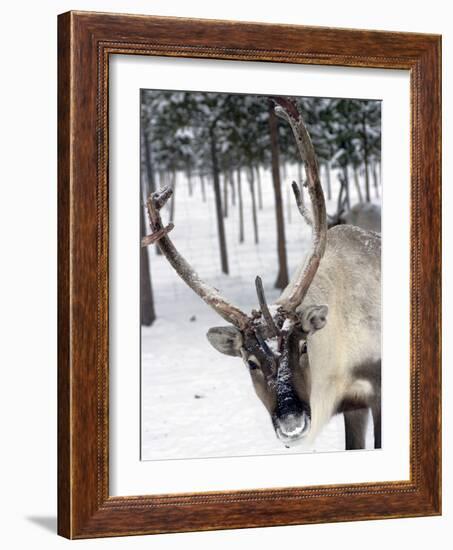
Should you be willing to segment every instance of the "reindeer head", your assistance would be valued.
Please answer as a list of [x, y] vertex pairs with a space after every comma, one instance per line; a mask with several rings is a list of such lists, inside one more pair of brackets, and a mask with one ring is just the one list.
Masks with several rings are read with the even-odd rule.
[[227, 355], [240, 357], [245, 363], [249, 371], [255, 391], [269, 412], [277, 437], [286, 444], [299, 440], [309, 433], [311, 416], [310, 403], [310, 340], [313, 334], [322, 329], [326, 325], [328, 308], [323, 304], [304, 304], [304, 300], [318, 268], [326, 246], [326, 210], [315, 153], [308, 133], [295, 103], [285, 98], [274, 98], [276, 105], [275, 112], [290, 124], [306, 168], [307, 180], [306, 184], [312, 205], [312, 216], [308, 215], [302, 203], [299, 187], [293, 182], [293, 189], [300, 213], [310, 223], [313, 233], [312, 246], [306, 257], [303, 267], [276, 303], [268, 308], [261, 279], [257, 277], [255, 283], [260, 308], [247, 315], [222, 296], [218, 291], [204, 282], [179, 253], [167, 235], [173, 225], [163, 226], [159, 211], [171, 195], [171, 190], [167, 188], [150, 196], [147, 202], [148, 213], [153, 234], [142, 239], [143, 246], [157, 241], [163, 253], [182, 279], [229, 324], [225, 326], [211, 328], [207, 335], [209, 341], [217, 351]]
[[[324, 305], [303, 306], [292, 312], [288, 311], [282, 306], [273, 306], [269, 309], [261, 303], [261, 316], [255, 314], [249, 327], [244, 330], [231, 326], [214, 327], [208, 331], [207, 338], [216, 350], [227, 355], [240, 357], [247, 367], [256, 393], [268, 411], [278, 438], [287, 445], [299, 440], [309, 433], [311, 420], [310, 395], [311, 388], [309, 354], [311, 336], [326, 325], [328, 308]], [[261, 280], [257, 277], [257, 286], [261, 286]], [[265, 309], [271, 316], [266, 320]]]

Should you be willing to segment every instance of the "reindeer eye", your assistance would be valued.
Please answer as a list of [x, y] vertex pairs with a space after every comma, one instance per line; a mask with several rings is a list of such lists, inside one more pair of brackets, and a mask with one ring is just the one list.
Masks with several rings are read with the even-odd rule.
[[250, 370], [254, 370], [260, 368], [260, 366], [257, 360], [254, 356], [250, 356], [248, 360], [247, 361], [248, 366]]
[[306, 341], [301, 341], [299, 344], [299, 348], [300, 354], [306, 354], [307, 352], [307, 345]]

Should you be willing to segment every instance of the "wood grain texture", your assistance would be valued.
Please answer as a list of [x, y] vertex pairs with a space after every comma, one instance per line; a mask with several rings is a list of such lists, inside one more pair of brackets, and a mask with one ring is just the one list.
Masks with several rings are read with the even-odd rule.
[[[58, 532], [67, 538], [77, 538], [354, 520], [441, 514], [440, 482], [440, 391], [441, 196], [440, 163], [441, 147], [440, 124], [440, 37], [431, 35], [156, 17], [72, 12], [59, 16], [58, 190], [59, 272], [59, 341], [58, 394], [59, 401]], [[411, 477], [410, 481], [228, 492], [127, 497], [110, 497], [108, 486], [108, 62], [111, 53], [296, 63], [405, 69], [411, 73]]]
[[70, 438], [71, 434], [70, 413], [70, 333], [69, 270], [69, 238], [70, 160], [70, 86], [69, 43], [70, 24], [69, 15], [60, 17], [58, 31], [58, 50], [59, 54], [58, 63], [58, 532], [70, 535], [70, 517], [71, 513], [70, 500]]

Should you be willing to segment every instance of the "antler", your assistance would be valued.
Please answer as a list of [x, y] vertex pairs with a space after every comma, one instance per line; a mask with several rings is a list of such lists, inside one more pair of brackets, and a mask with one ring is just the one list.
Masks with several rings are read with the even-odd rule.
[[312, 234], [313, 238], [311, 250], [307, 256], [304, 266], [299, 275], [288, 290], [288, 292], [284, 292], [277, 302], [289, 311], [294, 311], [303, 300], [317, 271], [326, 246], [327, 227], [325, 202], [320, 180], [317, 160], [311, 140], [300, 113], [295, 103], [288, 98], [274, 97], [276, 114], [287, 121], [292, 128], [300, 154], [304, 163], [307, 177], [307, 187], [312, 205]]
[[271, 314], [266, 301], [264, 291], [262, 280], [258, 275], [255, 280], [255, 283], [258, 299], [260, 305], [260, 309], [269, 331], [269, 335], [272, 337], [277, 336], [279, 333]]
[[241, 329], [245, 329], [250, 320], [246, 314], [226, 300], [219, 292], [218, 290], [204, 282], [190, 265], [182, 256], [178, 251], [168, 236], [169, 231], [174, 228], [172, 223], [164, 227], [160, 214], [160, 210], [172, 195], [172, 189], [168, 187], [164, 187], [160, 192], [156, 192], [150, 195], [147, 200], [147, 207], [149, 220], [153, 233], [147, 236], [142, 239], [142, 246], [152, 243], [157, 243], [164, 255], [177, 273], [189, 287], [220, 315], [223, 319]]
[[313, 226], [313, 221], [311, 215], [309, 211], [305, 206], [303, 202], [302, 197], [301, 190], [298, 185], [294, 180], [292, 183], [292, 187], [296, 202], [299, 211], [306, 223], [311, 227]]
[[[276, 303], [289, 313], [293, 312], [304, 298], [316, 273], [325, 250], [327, 229], [325, 201], [320, 181], [318, 165], [312, 143], [302, 118], [294, 102], [287, 98], [277, 97], [273, 99], [277, 105], [275, 109], [276, 114], [287, 121], [292, 128], [298, 148], [303, 160], [307, 177], [306, 185], [312, 205], [312, 215], [307, 211], [302, 203], [298, 186], [293, 182], [293, 189], [299, 210], [304, 219], [312, 226], [313, 236], [312, 246], [299, 276]], [[159, 211], [172, 195], [172, 188], [166, 187], [159, 192], [151, 194], [147, 200], [147, 208], [152, 234], [142, 238], [142, 246], [157, 243], [166, 258], [185, 283], [224, 319], [241, 330], [252, 329], [259, 337], [260, 333], [253, 328], [254, 320], [224, 298], [218, 290], [204, 282], [190, 265], [181, 255], [171, 241], [168, 234], [174, 227], [172, 223], [164, 227]], [[262, 316], [271, 336], [277, 336], [281, 332], [277, 327], [266, 303], [261, 279], [257, 277], [256, 288]]]

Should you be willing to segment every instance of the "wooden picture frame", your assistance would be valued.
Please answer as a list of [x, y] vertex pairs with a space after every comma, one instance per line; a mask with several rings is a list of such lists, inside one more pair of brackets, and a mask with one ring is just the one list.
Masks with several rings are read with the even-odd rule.
[[[58, 152], [59, 156], [58, 175], [58, 291], [59, 295], [58, 396], [58, 533], [69, 538], [80, 538], [251, 527], [436, 515], [441, 514], [441, 314], [441, 38], [436, 35], [340, 29], [81, 12], [70, 12], [59, 16], [58, 27]], [[108, 114], [109, 58], [111, 54], [224, 59], [408, 70], [410, 74], [411, 115], [411, 157], [410, 392], [410, 480], [328, 486], [125, 497], [109, 496], [109, 385], [108, 174]]]

